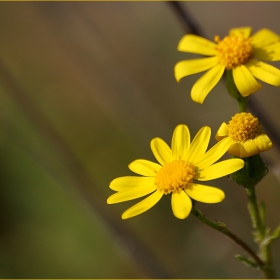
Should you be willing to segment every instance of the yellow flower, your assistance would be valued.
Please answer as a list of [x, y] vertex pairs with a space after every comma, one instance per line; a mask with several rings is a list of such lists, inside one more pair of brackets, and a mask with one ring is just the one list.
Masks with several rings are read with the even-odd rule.
[[272, 31], [265, 29], [260, 30], [250, 37], [251, 31], [251, 27], [230, 29], [229, 35], [222, 40], [217, 35], [214, 39], [215, 43], [201, 37], [194, 35], [187, 35], [183, 36], [179, 43], [178, 48], [179, 51], [193, 53], [208, 56], [207, 58], [203, 58], [180, 61], [174, 66], [175, 77], [178, 82], [184, 77], [193, 74], [199, 73], [208, 70], [193, 86], [191, 92], [191, 98], [198, 103], [202, 103], [208, 94], [219, 81], [225, 70], [232, 70], [233, 78], [236, 86], [241, 95], [245, 97], [251, 94], [261, 88], [261, 84], [259, 84], [255, 78], [272, 85], [276, 86], [280, 86], [280, 70], [266, 63], [259, 61], [276, 61], [280, 60], [280, 37]]
[[152, 207], [161, 199], [164, 194], [171, 194], [171, 204], [174, 215], [180, 219], [186, 218], [189, 214], [192, 207], [192, 203], [191, 199], [201, 202], [208, 203], [216, 203], [221, 202], [224, 198], [224, 192], [217, 188], [196, 183], [195, 180], [202, 181], [212, 180], [230, 174], [240, 169], [245, 165], [242, 159], [230, 159], [215, 163], [219, 159], [225, 154], [229, 147], [230, 143], [229, 139], [222, 140], [206, 152], [210, 140], [211, 130], [208, 126], [202, 127], [190, 144], [190, 132], [186, 125], [178, 125], [174, 131], [172, 139], [171, 148], [161, 138], [154, 138], [151, 142], [151, 149], [159, 164], [143, 159], [139, 159], [132, 162], [129, 166], [130, 170], [141, 176], [129, 176], [116, 178], [111, 182], [109, 187], [113, 190], [118, 192], [108, 198], [107, 203], [110, 204], [122, 202], [142, 197], [149, 194], [149, 196], [123, 213], [121, 218], [126, 219], [138, 215], [148, 210]]
[[272, 143], [268, 136], [264, 133], [258, 119], [254, 117], [251, 113], [246, 113], [242, 112], [244, 113], [239, 113], [232, 117], [228, 124], [223, 123], [218, 130], [216, 136], [216, 140], [220, 141], [225, 138], [230, 139], [231, 143], [230, 147], [228, 151], [229, 153], [238, 157], [243, 158], [250, 157], [272, 148]]

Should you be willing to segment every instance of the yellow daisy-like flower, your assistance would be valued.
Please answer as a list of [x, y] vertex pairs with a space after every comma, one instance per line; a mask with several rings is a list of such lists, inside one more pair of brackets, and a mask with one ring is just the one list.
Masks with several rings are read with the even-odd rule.
[[171, 204], [174, 215], [180, 219], [185, 219], [189, 214], [192, 208], [192, 203], [191, 199], [205, 203], [217, 203], [222, 201], [225, 196], [223, 191], [217, 188], [196, 183], [195, 180], [202, 181], [206, 181], [216, 179], [232, 173], [240, 169], [245, 165], [242, 159], [230, 159], [215, 163], [218, 160], [225, 154], [230, 145], [230, 139], [225, 139], [219, 142], [206, 152], [210, 140], [211, 130], [208, 126], [201, 128], [191, 143], [190, 141], [190, 134], [187, 125], [178, 125], [174, 131], [172, 139], [171, 148], [161, 138], [154, 138], [151, 142], [151, 149], [159, 164], [143, 159], [139, 159], [132, 162], [129, 166], [130, 170], [141, 176], [129, 176], [117, 178], [111, 182], [109, 187], [113, 190], [118, 192], [108, 198], [107, 203], [110, 204], [132, 200], [150, 194], [147, 198], [138, 203], [127, 210], [122, 214], [122, 218], [125, 219], [138, 215], [148, 210], [152, 207], [161, 199], [164, 194], [171, 194]]
[[249, 27], [239, 28], [231, 29], [228, 36], [221, 40], [217, 35], [213, 42], [198, 36], [189, 34], [184, 36], [180, 41], [178, 47], [178, 51], [193, 53], [208, 56], [207, 58], [203, 58], [180, 61], [175, 66], [175, 77], [178, 82], [184, 77], [193, 74], [199, 73], [208, 70], [193, 86], [191, 92], [191, 98], [198, 103], [202, 103], [208, 94], [219, 81], [225, 70], [232, 70], [233, 79], [238, 90], [244, 98], [261, 88], [261, 84], [259, 84], [255, 78], [272, 85], [276, 86], [280, 86], [280, 70], [266, 63], [259, 61], [276, 61], [280, 60], [280, 47], [279, 36], [273, 32], [267, 29], [261, 29], [250, 37], [252, 29]]
[[268, 136], [264, 133], [262, 128], [257, 118], [250, 113], [246, 113], [242, 112], [244, 113], [239, 113], [232, 117], [228, 124], [223, 123], [218, 130], [216, 136], [216, 140], [220, 141], [225, 138], [230, 139], [230, 147], [228, 151], [231, 154], [241, 158], [249, 157], [263, 152], [272, 148], [272, 143]]

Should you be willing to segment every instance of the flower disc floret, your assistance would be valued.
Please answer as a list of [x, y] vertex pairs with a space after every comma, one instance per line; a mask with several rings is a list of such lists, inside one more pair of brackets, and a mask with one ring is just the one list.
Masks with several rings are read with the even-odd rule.
[[252, 41], [252, 37], [251, 37], [247, 39], [241, 36], [239, 37], [233, 35], [229, 36], [226, 36], [221, 42], [219, 36], [215, 36], [215, 42], [218, 44], [217, 49], [217, 56], [219, 60], [225, 67], [228, 70], [232, 69], [242, 64], [245, 64], [253, 55], [253, 48], [251, 43]]
[[155, 184], [159, 190], [163, 192], [164, 194], [168, 194], [172, 192], [175, 193], [175, 192], [180, 193], [182, 189], [184, 189], [187, 185], [192, 183], [195, 175], [195, 167], [190, 163], [186, 161], [180, 160], [175, 160], [166, 164], [160, 169], [155, 178]]
[[263, 134], [263, 130], [259, 122], [258, 118], [254, 117], [251, 113], [247, 113], [243, 112], [244, 113], [235, 114], [229, 122], [228, 126], [229, 130], [229, 137], [236, 141], [244, 142], [251, 139], [255, 139], [259, 135]]

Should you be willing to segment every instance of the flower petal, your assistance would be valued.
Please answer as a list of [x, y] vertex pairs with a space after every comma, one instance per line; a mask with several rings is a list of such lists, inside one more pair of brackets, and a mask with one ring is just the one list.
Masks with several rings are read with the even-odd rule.
[[278, 35], [272, 31], [264, 28], [258, 31], [252, 36], [253, 40], [252, 41], [252, 45], [257, 48], [259, 48], [264, 47], [276, 42], [280, 39], [279, 35]]
[[148, 177], [130, 176], [123, 176], [125, 177], [120, 177], [113, 180], [111, 182], [109, 186], [112, 190], [119, 191], [123, 191], [128, 189], [135, 188], [143, 186], [152, 185], [154, 184], [155, 177]]
[[178, 125], [175, 129], [172, 138], [171, 146], [172, 148], [172, 156], [173, 160], [180, 159], [185, 160], [188, 150], [190, 146], [190, 133], [188, 127], [185, 125]]
[[162, 166], [158, 164], [147, 160], [139, 159], [138, 159], [129, 164], [129, 166], [128, 166], [130, 170], [140, 175], [147, 176], [155, 176]]
[[245, 38], [245, 39], [249, 38], [250, 35], [252, 31], [252, 28], [250, 27], [243, 27], [239, 28], [235, 28], [231, 29], [230, 28], [229, 35], [235, 35], [237, 37], [241, 37], [241, 36]]
[[229, 153], [241, 158], [249, 157], [258, 154], [271, 148], [272, 148], [272, 143], [268, 137], [264, 134], [263, 134], [256, 137], [258, 138], [247, 140], [247, 141], [243, 143], [239, 142], [232, 144], [228, 151]]
[[194, 85], [191, 90], [191, 96], [192, 100], [198, 103], [202, 104], [204, 100], [208, 94], [220, 80], [224, 72], [225, 68], [225, 66], [219, 63], [215, 66], [209, 70], [202, 76], [198, 79]]
[[126, 219], [139, 215], [153, 207], [161, 198], [163, 195], [163, 193], [158, 191], [155, 192], [140, 202], [131, 207], [125, 211], [122, 215], [122, 219]]
[[211, 56], [216, 55], [217, 51], [216, 49], [217, 45], [217, 44], [199, 36], [190, 34], [186, 34], [188, 35], [183, 36], [178, 45], [178, 51], [186, 52], [204, 55], [208, 55]]
[[228, 126], [224, 121], [221, 126], [219, 128], [215, 136], [215, 138], [218, 142], [219, 141], [228, 136], [229, 131]]
[[193, 59], [181, 61], [176, 64], [174, 70], [175, 77], [177, 82], [179, 82], [182, 78], [187, 76], [205, 71], [213, 67], [219, 63], [219, 59], [215, 56], [213, 57], [207, 58]]
[[273, 146], [273, 145], [269, 137], [265, 134], [262, 134], [258, 136], [253, 140], [259, 152], [263, 152], [272, 148]]
[[234, 172], [240, 169], [244, 166], [244, 161], [240, 159], [229, 159], [217, 163], [210, 166], [199, 172], [197, 172], [195, 179], [197, 179], [201, 181], [204, 181], [216, 179], [225, 176]]
[[201, 158], [205, 153], [209, 144], [211, 133], [211, 128], [207, 126], [203, 126], [198, 132], [194, 138], [192, 142], [186, 158], [187, 161], [191, 163], [196, 164], [196, 162], [199, 162]]
[[163, 165], [171, 161], [172, 161], [172, 152], [170, 148], [166, 143], [165, 141], [164, 141], [160, 138], [153, 138], [150, 145], [151, 147], [151, 149], [155, 157], [161, 165]]
[[247, 157], [247, 153], [244, 148], [242, 143], [240, 142], [234, 142], [230, 147], [228, 151], [228, 153], [229, 153], [235, 156], [240, 158]]
[[136, 187], [122, 191], [116, 193], [112, 195], [107, 199], [107, 203], [110, 204], [112, 204], [127, 201], [142, 197], [156, 190], [158, 188], [154, 185], [149, 185], [151, 186], [146, 186]]
[[233, 68], [232, 72], [234, 81], [237, 88], [240, 93], [243, 97], [245, 97], [253, 93], [258, 90], [262, 87], [256, 80], [246, 66], [242, 65], [240, 65], [235, 68]]
[[233, 140], [228, 137], [215, 144], [210, 150], [207, 151], [201, 159], [200, 161], [195, 164], [199, 169], [203, 169], [211, 165], [221, 158], [228, 150]]
[[259, 153], [258, 149], [255, 143], [251, 138], [250, 140], [248, 140], [244, 143], [242, 143], [245, 151], [246, 151], [246, 154], [241, 154], [241, 158], [248, 157]]
[[224, 192], [220, 189], [215, 187], [202, 185], [198, 184], [192, 184], [187, 188], [186, 187], [185, 192], [193, 199], [200, 202], [207, 203], [216, 203], [220, 202], [224, 200], [225, 196]]
[[181, 193], [172, 193], [171, 199], [171, 203], [172, 209], [174, 216], [178, 218], [179, 219], [184, 219], [188, 217], [192, 208], [192, 204], [191, 200], [188, 196], [184, 191], [179, 192]]
[[276, 86], [280, 86], [280, 70], [275, 67], [260, 61], [258, 61], [251, 59], [246, 65], [246, 66], [253, 75], [255, 77], [259, 79], [264, 82], [268, 83], [268, 84]]
[[268, 61], [279, 61], [280, 59], [280, 43], [279, 41], [277, 42], [272, 44], [268, 46], [260, 48], [254, 48], [254, 56], [259, 59], [261, 60]]

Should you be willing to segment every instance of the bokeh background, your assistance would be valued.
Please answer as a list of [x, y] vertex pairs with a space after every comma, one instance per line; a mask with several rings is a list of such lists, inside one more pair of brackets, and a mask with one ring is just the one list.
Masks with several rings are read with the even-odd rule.
[[[226, 237], [200, 223], [192, 216], [184, 220], [178, 220], [172, 214], [169, 196], [165, 196], [156, 206], [144, 214], [125, 221], [121, 220], [121, 213], [135, 202], [107, 205], [106, 198], [113, 193], [108, 187], [111, 179], [132, 174], [126, 166], [137, 157], [153, 160], [149, 145], [151, 138], [160, 137], [170, 143], [173, 128], [180, 123], [188, 124], [193, 137], [204, 124], [212, 127], [211, 145], [215, 143], [214, 135], [221, 122], [229, 120], [238, 110], [237, 103], [227, 94], [223, 80], [216, 86], [202, 105], [192, 102], [189, 93], [193, 84], [201, 74], [191, 76], [176, 84], [173, 73], [174, 63], [194, 56], [176, 51], [179, 39], [189, 30], [169, 2], [0, 2], [0, 244], [0, 278], [259, 278], [262, 274], [242, 265], [233, 255], [245, 253]], [[213, 39], [215, 35], [225, 36], [231, 27], [252, 26], [254, 31], [266, 27], [280, 34], [279, 2], [180, 2], [183, 8], [206, 38]], [[251, 236], [251, 228], [246, 206], [247, 202], [244, 190], [227, 179], [223, 178], [212, 183], [226, 191], [226, 199], [218, 205], [197, 205], [209, 218], [223, 221], [255, 249]], [[257, 196], [267, 204], [268, 224], [273, 228], [279, 224], [280, 200], [280, 152], [276, 146], [263, 156], [270, 166], [270, 172], [257, 188]], [[264, 84], [263, 89], [253, 95], [255, 115], [266, 119], [277, 134], [280, 127], [279, 111], [280, 89]], [[276, 241], [273, 248], [276, 269], [280, 276], [280, 242]], [[276, 136], [274, 143], [280, 143]]]

